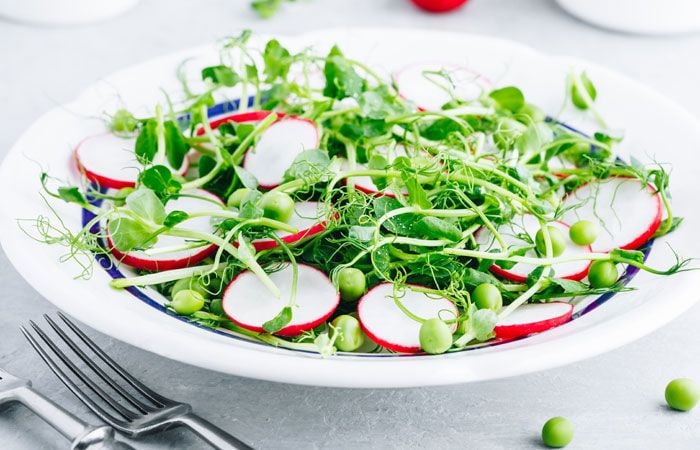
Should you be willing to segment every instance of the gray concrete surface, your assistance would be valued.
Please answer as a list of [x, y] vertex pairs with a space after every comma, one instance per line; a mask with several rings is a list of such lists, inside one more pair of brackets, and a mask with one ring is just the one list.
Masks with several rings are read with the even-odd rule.
[[[696, 307], [656, 333], [618, 350], [563, 368], [506, 380], [450, 387], [396, 390], [350, 390], [292, 386], [232, 377], [184, 365], [158, 357], [100, 335], [95, 336], [124, 365], [162, 393], [192, 403], [197, 411], [256, 447], [264, 449], [334, 448], [338, 449], [447, 448], [499, 449], [538, 448], [539, 428], [548, 417], [564, 414], [574, 422], [577, 434], [571, 449], [700, 448], [700, 411], [688, 414], [673, 413], [663, 406], [663, 390], [667, 380], [684, 375], [700, 379], [700, 307]], [[618, 34], [590, 27], [564, 14], [552, 0], [473, 0], [463, 10], [448, 16], [423, 15], [402, 0], [306, 0], [286, 6], [280, 15], [268, 21], [261, 21], [249, 11], [246, 0], [144, 0], [136, 9], [110, 22], [78, 28], [39, 28], [0, 21], [0, 157], [25, 128], [43, 112], [76, 96], [84, 86], [119, 68], [184, 47], [204, 43], [246, 27], [267, 32], [297, 32], [328, 27], [358, 25], [418, 27], [476, 32], [513, 39], [549, 52], [583, 57], [609, 66], [649, 84], [696, 113], [700, 113], [700, 35], [652, 38]], [[95, 420], [48, 370], [20, 336], [18, 325], [55, 309], [20, 278], [4, 255], [0, 252], [0, 366], [34, 381], [35, 386], [83, 418]], [[0, 412], [0, 447], [4, 449], [68, 449], [61, 437], [19, 406]], [[186, 431], [174, 430], [138, 442], [138, 448], [208, 448]]]

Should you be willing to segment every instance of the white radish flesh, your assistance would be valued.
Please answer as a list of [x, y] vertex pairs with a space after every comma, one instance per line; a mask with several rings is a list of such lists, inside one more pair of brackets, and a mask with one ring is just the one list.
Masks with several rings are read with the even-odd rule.
[[[276, 317], [287, 304], [291, 293], [293, 270], [291, 265], [287, 265], [283, 269], [269, 274], [270, 279], [282, 291], [282, 296], [278, 299], [265, 287], [256, 275], [249, 271], [244, 271], [232, 280], [224, 292], [222, 306], [227, 316], [240, 327], [257, 332], [264, 332], [263, 324]], [[318, 326], [330, 317], [339, 304], [339, 294], [330, 279], [322, 272], [308, 265], [299, 264], [296, 298], [290, 323], [276, 333], [282, 336], [294, 336]]]
[[[394, 77], [400, 95], [407, 99], [413, 101], [421, 110], [436, 111], [441, 109], [443, 105], [452, 99], [448, 91], [442, 88], [452, 83], [455, 96], [463, 100], [473, 100], [479, 97], [483, 92], [492, 89], [492, 84], [478, 73], [465, 67], [449, 64], [426, 63], [428, 64], [416, 64], [405, 68], [397, 72]], [[444, 71], [449, 77], [449, 81], [442, 76], [426, 73], [427, 72], [439, 72]]]
[[519, 307], [508, 316], [498, 321], [494, 330], [497, 338], [508, 340], [514, 339], [541, 332], [546, 330], [563, 324], [571, 320], [573, 309], [573, 305], [563, 302], [550, 302], [552, 303], [532, 304], [526, 304]]
[[[526, 234], [530, 237], [530, 241], [534, 243], [536, 234], [540, 229], [540, 224], [536, 217], [531, 215], [515, 216], [511, 223], [500, 226], [497, 230], [509, 250], [534, 245], [518, 235]], [[555, 277], [573, 280], [582, 280], [586, 275], [591, 262], [586, 259], [582, 259], [551, 265]], [[536, 268], [537, 264], [516, 263], [512, 268], [505, 269], [495, 264], [490, 267], [492, 272], [507, 279], [518, 282], [524, 282], [529, 274]], [[584, 255], [591, 252], [590, 247], [577, 245], [568, 238], [569, 226], [561, 222], [552, 222], [547, 224], [557, 229], [565, 236], [567, 245], [564, 251], [559, 257], [563, 258], [569, 256]], [[500, 250], [499, 244], [485, 228], [478, 233], [477, 240], [484, 252], [496, 249]], [[534, 249], [527, 252], [524, 256], [529, 257], [539, 257]]]
[[282, 183], [286, 171], [292, 164], [297, 155], [305, 150], [317, 148], [319, 141], [318, 131], [313, 123], [309, 120], [287, 116], [269, 126], [261, 135], [255, 147], [247, 152], [243, 166], [257, 178], [261, 187], [268, 189], [273, 188]]
[[[133, 187], [137, 181], [139, 173], [145, 168], [138, 160], [134, 151], [136, 138], [122, 138], [110, 133], [103, 133], [85, 138], [75, 149], [75, 157], [78, 168], [89, 180], [104, 188], [120, 189], [126, 187]], [[183, 175], [187, 172], [189, 165], [188, 159], [186, 157], [181, 168], [173, 171]]]
[[[388, 349], [399, 352], [415, 353], [420, 351], [419, 334], [421, 323], [408, 316], [395, 302], [393, 284], [383, 283], [368, 291], [360, 300], [357, 308], [358, 316], [364, 331], [374, 342]], [[459, 314], [457, 308], [450, 300], [443, 298], [436, 298], [420, 292], [412, 291], [409, 286], [405, 289], [400, 291], [398, 300], [403, 307], [419, 318], [423, 319], [440, 318], [446, 320], [455, 319]], [[454, 332], [456, 324], [451, 325]]]
[[[196, 264], [211, 254], [217, 247], [213, 244], [207, 243], [191, 248], [185, 248], [194, 244], [193, 240], [174, 236], [159, 235], [154, 246], [144, 251], [132, 251], [124, 253], [116, 249], [111, 238], [108, 233], [107, 239], [109, 247], [116, 259], [122, 263], [139, 269], [153, 271], [161, 271], [181, 268]], [[177, 210], [192, 213], [208, 211], [214, 211], [223, 209], [223, 204], [218, 197], [204, 190], [198, 189], [184, 193], [199, 197], [181, 197], [168, 201], [165, 208], [167, 213]], [[212, 218], [208, 216], [189, 219], [179, 224], [178, 228], [213, 234], [215, 228], [212, 224]]]
[[616, 248], [635, 249], [647, 242], [659, 228], [662, 218], [662, 204], [660, 196], [651, 186], [646, 186], [637, 179], [616, 177], [606, 180], [592, 182], [580, 187], [564, 199], [563, 207], [574, 207], [562, 217], [565, 222], [572, 224], [580, 220], [587, 220], [599, 225], [600, 230], [597, 240], [590, 245], [595, 252], [606, 252]]

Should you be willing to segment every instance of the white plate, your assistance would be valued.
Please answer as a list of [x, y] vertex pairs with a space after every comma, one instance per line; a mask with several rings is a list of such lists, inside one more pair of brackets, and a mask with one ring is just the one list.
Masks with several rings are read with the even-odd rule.
[[[667, 279], [640, 273], [630, 283], [639, 290], [617, 295], [563, 326], [519, 341], [440, 356], [339, 355], [323, 359], [318, 355], [273, 348], [196, 327], [158, 310], [159, 297], [148, 291], [138, 293], [152, 298], [148, 301], [108, 287], [109, 274], [97, 265], [91, 279], [73, 279], [80, 271], [76, 264], [58, 262], [66, 249], [34, 242], [19, 230], [16, 219], [52, 215], [39, 195], [39, 165], [59, 178], [76, 179], [70, 151], [81, 138], [104, 129], [100, 121], [87, 119], [123, 103], [138, 114], [160, 99], [159, 86], [172, 91], [177, 85], [173, 68], [186, 57], [216, 61], [214, 47], [202, 47], [167, 56], [116, 73], [88, 88], [76, 101], [47, 113], [26, 131], [6, 157], [0, 172], [0, 230], [3, 248], [19, 272], [45, 297], [66, 312], [103, 333], [164, 356], [198, 366], [242, 376], [300, 384], [355, 387], [396, 387], [449, 384], [512, 376], [562, 365], [610, 350], [645, 335], [682, 313], [696, 301], [700, 272], [686, 272]], [[627, 130], [622, 153], [643, 160], [656, 159], [673, 163], [672, 190], [675, 211], [687, 219], [680, 229], [667, 238], [656, 242], [647, 261], [654, 266], [667, 266], [673, 259], [666, 242], [686, 256], [700, 256], [700, 242], [694, 232], [700, 224], [698, 166], [693, 147], [700, 139], [700, 125], [687, 112], [648, 88], [624, 76], [580, 60], [548, 56], [513, 42], [472, 35], [410, 30], [352, 29], [314, 33], [281, 40], [295, 50], [311, 44], [324, 50], [338, 42], [347, 54], [387, 73], [396, 68], [423, 61], [449, 61], [478, 70], [497, 85], [518, 84], [530, 100], [543, 106], [548, 113], [555, 114], [562, 104], [565, 74], [571, 66], [585, 69], [598, 88], [600, 110], [612, 126]], [[79, 229], [82, 215], [79, 207], [53, 202], [68, 228]], [[594, 129], [582, 113], [570, 110], [562, 119], [586, 131]], [[577, 305], [580, 313], [588, 305]]]

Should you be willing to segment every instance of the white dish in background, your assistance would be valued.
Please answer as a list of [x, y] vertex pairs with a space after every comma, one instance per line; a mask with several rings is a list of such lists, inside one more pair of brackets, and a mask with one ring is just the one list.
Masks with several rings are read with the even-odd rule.
[[587, 22], [606, 28], [630, 33], [649, 34], [670, 34], [685, 33], [700, 30], [700, 1], [694, 0], [557, 0], [560, 6], [573, 15]]
[[141, 0], [0, 0], [0, 16], [8, 18], [16, 21], [46, 25], [70, 25], [85, 24], [102, 21], [119, 15], [134, 7]]
[[[58, 262], [65, 249], [34, 242], [19, 230], [16, 219], [51, 215], [40, 196], [38, 161], [57, 178], [77, 179], [70, 152], [81, 139], [105, 129], [101, 121], [84, 119], [124, 104], [139, 115], [161, 98], [159, 88], [173, 89], [177, 85], [174, 68], [187, 57], [217, 61], [214, 46], [190, 49], [123, 70], [87, 88], [79, 98], [42, 116], [20, 137], [0, 169], [0, 222], [0, 238], [10, 260], [31, 285], [58, 307], [99, 331], [162, 356], [225, 373], [276, 381], [313, 385], [355, 387], [404, 387], [468, 382], [512, 376], [563, 365], [604, 352], [634, 340], [662, 326], [695, 303], [700, 272], [687, 272], [668, 278], [639, 273], [629, 284], [639, 290], [620, 294], [563, 326], [514, 342], [445, 355], [415, 356], [344, 354], [323, 358], [316, 354], [279, 349], [196, 327], [157, 309], [162, 298], [148, 290], [138, 291], [142, 298], [109, 287], [109, 274], [96, 265], [90, 280], [74, 280], [80, 270], [75, 264]], [[278, 37], [284, 44], [296, 50], [312, 44], [325, 51], [335, 42], [351, 57], [367, 62], [384, 73], [421, 61], [450, 61], [477, 70], [498, 86], [515, 84], [522, 88], [527, 98], [554, 115], [562, 105], [566, 72], [573, 66], [585, 70], [598, 87], [598, 108], [612, 126], [627, 131], [621, 154], [648, 161], [651, 157], [673, 163], [671, 186], [675, 211], [686, 220], [676, 232], [656, 242], [647, 260], [651, 266], [667, 266], [674, 260], [666, 242], [686, 256], [700, 256], [700, 242], [694, 234], [700, 224], [697, 200], [700, 196], [695, 155], [687, 149], [700, 140], [700, 125], [693, 116], [652, 90], [620, 74], [581, 60], [545, 55], [516, 43], [482, 36], [414, 30], [350, 29], [312, 33], [294, 37]], [[81, 228], [81, 209], [55, 201], [54, 206], [71, 229]], [[561, 119], [589, 133], [592, 123], [579, 111], [568, 111]], [[254, 36], [253, 44], [264, 43], [264, 37]]]

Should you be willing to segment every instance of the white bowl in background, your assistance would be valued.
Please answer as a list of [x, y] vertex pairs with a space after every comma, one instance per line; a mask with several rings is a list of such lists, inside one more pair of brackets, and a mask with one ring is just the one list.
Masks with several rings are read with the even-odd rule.
[[585, 21], [602, 27], [625, 32], [645, 34], [670, 34], [685, 33], [700, 30], [700, 0], [557, 0], [560, 6], [571, 14]]

